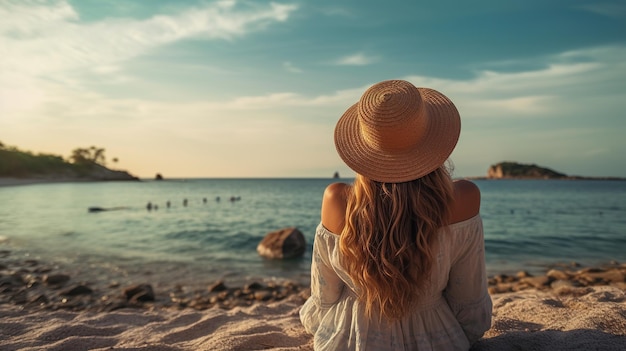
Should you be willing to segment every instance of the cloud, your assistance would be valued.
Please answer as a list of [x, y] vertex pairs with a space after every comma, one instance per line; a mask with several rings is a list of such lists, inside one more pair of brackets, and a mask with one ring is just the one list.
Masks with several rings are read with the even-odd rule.
[[[270, 3], [264, 6], [258, 5], [252, 8], [241, 8], [236, 1], [218, 1], [202, 7], [185, 10], [173, 15], [158, 15], [142, 20], [127, 18], [108, 18], [97, 22], [79, 23], [79, 16], [67, 1], [0, 2], [0, 51], [7, 54], [0, 55], [0, 66], [4, 70], [0, 80], [0, 92], [3, 112], [25, 109], [44, 102], [51, 92], [59, 90], [59, 85], [72, 89], [82, 89], [80, 81], [73, 77], [81, 70], [90, 70], [98, 74], [114, 74], [119, 68], [119, 64], [144, 54], [155, 48], [188, 38], [196, 37], [211, 40], [232, 40], [263, 29], [269, 24], [286, 21], [291, 13], [297, 9], [296, 5]], [[111, 81], [124, 81], [128, 77], [119, 77]]]
[[299, 68], [293, 65], [291, 62], [287, 61], [283, 63], [283, 65], [284, 69], [292, 73], [300, 73], [304, 72]]
[[578, 8], [587, 11], [598, 14], [603, 16], [615, 18], [626, 18], [626, 5], [623, 3], [611, 3], [605, 2], [603, 3], [599, 3], [587, 4], [579, 6]]
[[[612, 98], [626, 93], [626, 87], [622, 84], [626, 77], [626, 63], [618, 58], [626, 56], [626, 47], [616, 46], [606, 46], [565, 52], [548, 58], [543, 68], [517, 72], [478, 71], [473, 78], [464, 80], [412, 75], [403, 78], [418, 86], [434, 88], [451, 98], [463, 113], [464, 117], [476, 119], [495, 118], [553, 118], [570, 115], [575, 112], [595, 108], [592, 104], [584, 105], [591, 99], [598, 101], [604, 99], [606, 104], [623, 105], [622, 98]], [[357, 101], [370, 84], [314, 96], [306, 96], [296, 92], [280, 92], [257, 96], [240, 97], [229, 100], [204, 103], [204, 107], [223, 111], [248, 110], [258, 109], [267, 110], [301, 107], [327, 108], [336, 111], [342, 111]], [[579, 62], [582, 58], [586, 62]]]
[[3, 20], [0, 23], [0, 35], [8, 35], [15, 38], [31, 38], [38, 35], [44, 35], [47, 30], [54, 29], [55, 25], [59, 23], [69, 23], [78, 20], [79, 16], [69, 4], [64, 1], [50, 2], [31, 1], [26, 0], [22, 1], [3, 1], [0, 5], [0, 16]]
[[566, 52], [548, 57], [542, 68], [516, 72], [478, 71], [472, 79], [466, 80], [444, 79], [425, 76], [409, 76], [405, 78], [418, 86], [432, 87], [440, 91], [452, 99], [467, 118], [542, 118], [575, 115], [579, 115], [582, 110], [591, 110], [595, 107], [591, 103], [601, 100], [606, 104], [605, 109], [611, 110], [611, 104], [615, 110], [624, 104], [622, 100], [610, 96], [626, 94], [626, 87], [623, 83], [626, 78], [626, 46], [603, 46]]
[[378, 61], [378, 57], [367, 56], [362, 53], [358, 53], [351, 55], [340, 58], [334, 62], [337, 65], [360, 66], [368, 65], [374, 63]]
[[[545, 68], [532, 71], [512, 72], [480, 71], [470, 80], [445, 79], [422, 76], [408, 76], [404, 78], [419, 86], [431, 87], [440, 91], [452, 99], [462, 113], [463, 118], [477, 120], [492, 119], [523, 120], [527, 119], [571, 117], [592, 112], [598, 102], [617, 112], [624, 103], [621, 97], [626, 91], [622, 83], [626, 78], [626, 64], [612, 58], [626, 53], [623, 47], [604, 47], [565, 53], [551, 57], [552, 63], [547, 64]], [[180, 124], [184, 122], [192, 126], [214, 123], [221, 116], [228, 116], [228, 119], [220, 119], [219, 123], [233, 128], [237, 124], [263, 121], [264, 126], [280, 121], [286, 127], [302, 123], [332, 123], [349, 106], [355, 103], [370, 84], [366, 85], [310, 96], [294, 91], [271, 92], [263, 95], [241, 96], [223, 100], [207, 100], [181, 103], [152, 101], [137, 99], [114, 99], [87, 92], [74, 92], [70, 101], [59, 100], [43, 105], [49, 115], [61, 115], [72, 120], [82, 120], [91, 114], [95, 118], [112, 118], [106, 116], [114, 116], [121, 121], [147, 121]], [[584, 56], [593, 61], [583, 63], [569, 62], [572, 56]], [[622, 87], [607, 95], [606, 88], [613, 80]], [[61, 105], [63, 110], [54, 110]], [[215, 125], [211, 129], [221, 128]], [[180, 118], [171, 119], [175, 115]]]
[[[296, 9], [295, 5], [282, 5], [274, 4], [256, 11], [241, 11], [236, 8], [234, 1], [221, 1], [200, 9], [190, 9], [171, 16], [157, 15], [144, 20], [124, 19], [108, 19], [89, 24], [76, 23], [77, 15], [67, 3], [59, 2], [45, 8], [38, 6], [27, 6], [28, 3], [2, 8], [5, 13], [11, 13], [10, 20], [0, 27], [3, 34], [2, 43], [12, 53], [3, 58], [3, 63], [14, 69], [51, 71], [88, 66], [95, 64], [109, 64], [129, 59], [144, 53], [149, 49], [186, 38], [195, 37], [229, 40], [260, 29], [269, 23], [285, 21], [290, 13]], [[45, 59], [46, 65], [31, 65], [35, 59]]]

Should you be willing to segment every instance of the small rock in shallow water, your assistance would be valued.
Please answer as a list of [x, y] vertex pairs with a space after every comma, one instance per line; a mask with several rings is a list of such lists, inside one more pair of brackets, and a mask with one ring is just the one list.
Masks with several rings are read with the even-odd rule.
[[264, 287], [263, 285], [257, 282], [253, 282], [244, 286], [244, 292], [246, 292], [246, 293], [251, 291], [263, 289]]
[[21, 276], [22, 275], [18, 275], [12, 274], [14, 275], [0, 276], [0, 287], [4, 286], [7, 287], [15, 287], [24, 285], [24, 282]]
[[70, 280], [70, 276], [65, 274], [52, 274], [50, 275], [45, 275], [43, 278], [43, 282], [47, 284], [48, 285], [61, 285], [65, 283]]
[[13, 302], [17, 304], [24, 304], [28, 302], [27, 290], [19, 290], [12, 295], [10, 299]]
[[139, 284], [137, 285], [129, 286], [122, 291], [128, 301], [136, 302], [139, 301], [143, 302], [148, 301], [154, 301], [155, 297], [153, 289], [150, 284]]
[[227, 288], [224, 283], [224, 282], [220, 280], [216, 282], [208, 287], [208, 291], [211, 292], [220, 292], [226, 290], [227, 290]]
[[552, 280], [550, 277], [544, 276], [539, 276], [537, 277], [527, 277], [520, 280], [520, 282], [527, 284], [535, 288], [541, 288], [549, 285]]
[[563, 271], [554, 269], [550, 269], [545, 275], [555, 280], [568, 280], [570, 277], [571, 276], [567, 273]]
[[77, 285], [75, 286], [65, 290], [60, 293], [61, 295], [70, 296], [82, 295], [94, 293], [92, 289], [84, 285]]
[[266, 291], [260, 290], [262, 291], [257, 291], [253, 293], [253, 296], [255, 300], [260, 301], [265, 301], [270, 300], [273, 296], [272, 292], [270, 291]]
[[48, 298], [45, 294], [41, 294], [31, 298], [29, 301], [30, 303], [35, 304], [44, 305], [49, 303], [50, 302]]
[[516, 275], [517, 278], [519, 279], [529, 277], [533, 276], [529, 273], [530, 272], [525, 271], [519, 271]]

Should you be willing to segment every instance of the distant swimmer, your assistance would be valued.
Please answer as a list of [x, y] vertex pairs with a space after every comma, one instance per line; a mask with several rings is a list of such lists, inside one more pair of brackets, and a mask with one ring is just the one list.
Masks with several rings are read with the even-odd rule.
[[149, 211], [151, 211], [153, 206], [151, 202], [148, 202], [146, 206], [146, 209]]
[[188, 200], [185, 198], [183, 201], [183, 206], [185, 206], [185, 208], [188, 204]]

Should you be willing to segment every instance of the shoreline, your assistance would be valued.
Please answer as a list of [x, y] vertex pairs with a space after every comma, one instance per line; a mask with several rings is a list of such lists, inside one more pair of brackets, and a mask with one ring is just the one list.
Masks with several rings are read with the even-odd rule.
[[117, 182], [122, 181], [140, 181], [139, 178], [132, 179], [120, 178], [90, 178], [68, 177], [56, 177], [58, 176], [50, 177], [43, 176], [41, 177], [30, 177], [26, 178], [6, 177], [0, 177], [0, 187], [8, 187], [41, 184], [73, 183], [100, 182], [109, 182], [113, 181]]
[[[149, 269], [142, 274], [106, 267], [102, 264], [90, 263], [86, 269], [76, 265], [57, 262], [46, 262], [38, 258], [5, 249], [0, 251], [0, 304], [15, 304], [27, 309], [42, 310], [111, 311], [124, 308], [155, 309], [185, 309], [206, 310], [214, 307], [225, 309], [262, 303], [276, 302], [296, 296], [302, 303], [310, 296], [309, 279], [259, 276], [229, 280], [225, 278], [212, 279], [203, 277], [180, 280], [165, 273], [160, 275]], [[585, 266], [575, 263], [547, 266], [538, 274], [535, 266], [533, 270], [523, 269], [488, 275], [488, 292], [493, 295], [530, 290], [559, 292], [571, 289], [599, 286], [610, 286], [626, 292], [626, 264], [614, 260], [593, 266]]]
[[[274, 284], [257, 280], [241, 286], [233, 287], [222, 281], [207, 281], [201, 289], [180, 285], [169, 286], [161, 284], [155, 276], [145, 281], [130, 284], [108, 279], [102, 280], [96, 269], [89, 269], [72, 276], [56, 265], [25, 258], [14, 259], [7, 249], [0, 253], [0, 313], [3, 317], [0, 330], [0, 350], [53, 350], [76, 349], [105, 350], [198, 350], [205, 349], [234, 350], [313, 350], [313, 339], [301, 327], [298, 311], [311, 292], [308, 286], [288, 280]], [[523, 271], [510, 275], [500, 274], [489, 276], [489, 290], [494, 305], [492, 327], [471, 350], [500, 350], [519, 349], [519, 345], [534, 345], [532, 350], [626, 350], [626, 263], [610, 262], [600, 267], [572, 266], [550, 270], [544, 275], [533, 276]]]
[[[53, 179], [45, 178], [20, 178], [0, 177], [0, 187], [7, 187], [27, 185], [38, 184], [48, 184], [61, 183], [76, 182], [80, 182], [81, 180], [77, 180], [72, 178], [57, 178]], [[89, 180], [82, 180], [84, 182]]]

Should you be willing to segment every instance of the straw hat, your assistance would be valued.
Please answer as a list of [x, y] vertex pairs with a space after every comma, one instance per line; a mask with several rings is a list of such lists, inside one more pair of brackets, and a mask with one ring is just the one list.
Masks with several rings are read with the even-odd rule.
[[348, 109], [337, 122], [334, 135], [335, 145], [339, 155], [350, 168], [359, 174], [376, 181], [395, 183], [410, 181], [421, 177], [435, 170], [445, 162], [452, 152], [458, 140], [460, 132], [460, 116], [453, 103], [444, 95], [434, 90], [425, 88], [417, 88], [409, 82], [400, 80], [390, 80], [375, 84], [364, 93], [359, 101]]

